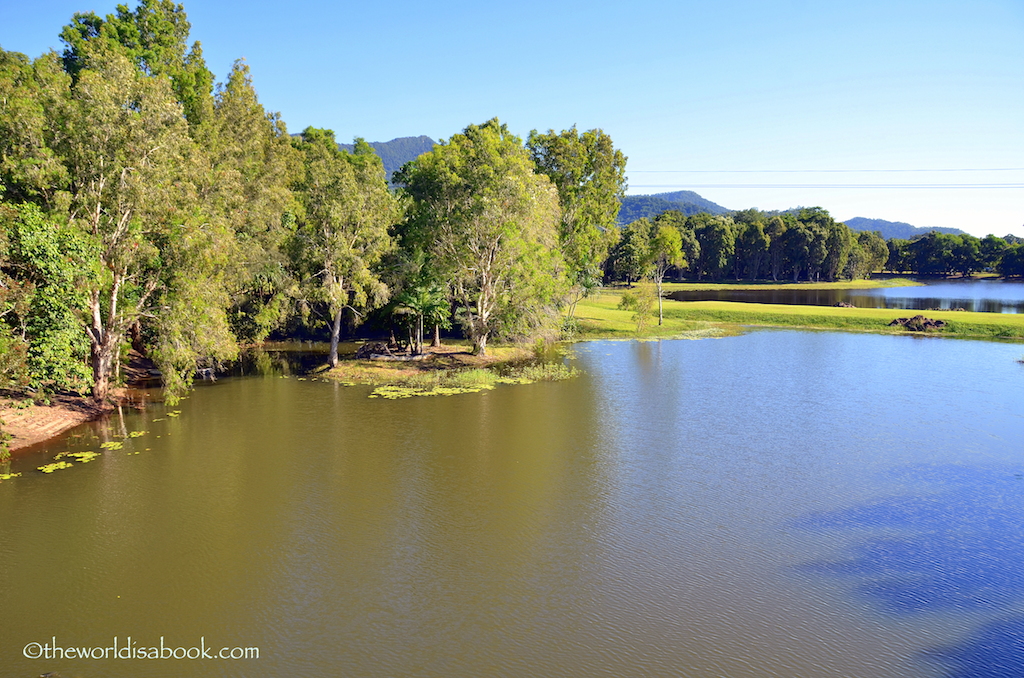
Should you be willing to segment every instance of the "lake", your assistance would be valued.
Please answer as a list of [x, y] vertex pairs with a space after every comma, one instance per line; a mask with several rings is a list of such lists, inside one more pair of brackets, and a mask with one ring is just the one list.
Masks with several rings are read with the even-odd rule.
[[864, 289], [820, 290], [794, 288], [769, 290], [713, 290], [672, 292], [666, 297], [680, 301], [729, 301], [761, 303], [835, 306], [841, 301], [862, 308], [887, 308], [921, 310], [962, 308], [967, 311], [1002, 313], [1024, 313], [1024, 281], [981, 280], [926, 280], [924, 286]]
[[[24, 475], [0, 483], [0, 605], [4, 621], [0, 657], [4, 675], [123, 676], [593, 677], [980, 678], [1019, 676], [1024, 668], [1024, 454], [1024, 345], [933, 338], [779, 330], [702, 341], [590, 342], [574, 347], [582, 377], [565, 382], [504, 386], [482, 393], [396, 400], [368, 399], [370, 389], [281, 376], [254, 376], [201, 384], [177, 409], [157, 405], [82, 428], [11, 465]], [[258, 648], [259, 659], [27, 659], [53, 637], [59, 647], [107, 647], [116, 635], [121, 646], [182, 648]], [[102, 442], [112, 443], [99, 459], [47, 475], [33, 470], [63, 451], [100, 451]]]

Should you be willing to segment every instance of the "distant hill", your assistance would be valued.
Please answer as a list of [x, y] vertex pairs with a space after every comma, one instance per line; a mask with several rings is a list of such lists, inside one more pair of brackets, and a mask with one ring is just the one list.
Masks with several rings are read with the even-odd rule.
[[624, 196], [619, 214], [619, 224], [624, 225], [643, 217], [653, 218], [668, 210], [677, 210], [687, 215], [705, 212], [713, 214], [724, 214], [731, 211], [708, 200], [693, 191], [676, 191], [659, 194]]
[[[426, 135], [415, 137], [404, 137], [385, 142], [369, 142], [382, 161], [389, 183], [393, 173], [407, 162], [416, 158], [420, 155], [433, 149], [436, 142]], [[339, 148], [352, 152], [355, 146], [351, 144], [339, 144]]]
[[858, 231], [879, 231], [884, 239], [899, 238], [908, 240], [925, 234], [931, 231], [953, 234], [964, 234], [965, 232], [959, 229], [946, 227], [916, 227], [904, 222], [892, 222], [880, 219], [871, 219], [859, 217], [855, 217], [844, 222], [850, 229]]

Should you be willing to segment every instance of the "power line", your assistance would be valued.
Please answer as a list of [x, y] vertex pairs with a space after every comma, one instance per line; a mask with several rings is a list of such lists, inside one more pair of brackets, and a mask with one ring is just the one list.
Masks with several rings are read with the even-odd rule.
[[756, 170], [716, 170], [702, 169], [680, 170], [627, 170], [628, 174], [649, 173], [773, 173], [903, 173], [926, 172], [995, 172], [1024, 171], [1024, 168], [921, 168], [919, 169], [778, 169]]
[[699, 188], [764, 189], [1001, 189], [1024, 189], [1024, 183], [952, 183], [930, 184], [783, 184], [723, 184], [706, 183], [704, 184], [680, 184], [658, 185], [630, 184], [630, 188], [692, 189]]

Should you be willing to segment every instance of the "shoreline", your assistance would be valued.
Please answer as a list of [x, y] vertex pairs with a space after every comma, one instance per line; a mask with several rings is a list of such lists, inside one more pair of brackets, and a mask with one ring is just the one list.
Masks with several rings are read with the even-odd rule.
[[[887, 325], [895, 318], [920, 314], [908, 309], [877, 309], [736, 302], [682, 302], [664, 298], [664, 325], [657, 325], [657, 317], [651, 318], [643, 332], [637, 332], [633, 312], [618, 309], [618, 302], [627, 287], [609, 287], [578, 303], [574, 320], [575, 330], [560, 343], [568, 344], [596, 340], [633, 340], [696, 339], [732, 336], [745, 332], [744, 327], [838, 331], [1024, 342], [1024, 315], [953, 311], [925, 311], [919, 313], [948, 323], [942, 330], [914, 333]], [[460, 373], [503, 370], [536, 357], [536, 351], [521, 345], [491, 345], [487, 356], [473, 356], [466, 343], [449, 342], [439, 347], [424, 346], [425, 358], [413, 361], [357, 360], [352, 357], [343, 358], [333, 370], [324, 364], [313, 372], [316, 376], [349, 385], [425, 388], [442, 385]], [[114, 390], [114, 401], [97, 405], [89, 396], [53, 395], [49, 405], [35, 404], [28, 398], [17, 399], [9, 392], [0, 397], [0, 418], [4, 423], [3, 429], [13, 437], [7, 442], [12, 457], [31, 453], [33, 447], [52, 439], [81, 424], [102, 418], [122, 406], [138, 406], [129, 389]], [[793, 288], [812, 289], [850, 288], [846, 281], [839, 283], [776, 283], [756, 285], [741, 283], [665, 283], [666, 292], [687, 289]], [[892, 279], [867, 281], [866, 287], [891, 286]]]
[[4, 421], [3, 430], [12, 436], [8, 441], [8, 447], [13, 458], [26, 453], [34, 446], [52, 439], [81, 424], [99, 419], [117, 408], [114, 404], [97, 404], [91, 398], [66, 395], [55, 395], [50, 398], [50, 405], [32, 403], [30, 398], [18, 400], [7, 397], [0, 399], [0, 420]]

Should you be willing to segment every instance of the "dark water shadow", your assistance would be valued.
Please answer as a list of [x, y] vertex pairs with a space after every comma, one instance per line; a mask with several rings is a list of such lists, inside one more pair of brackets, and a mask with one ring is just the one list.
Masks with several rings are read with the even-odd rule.
[[974, 635], [959, 646], [933, 649], [922, 653], [922, 658], [945, 665], [949, 678], [1024, 677], [1024, 618], [1014, 610], [1024, 599], [1024, 469], [1016, 467], [943, 466], [910, 468], [900, 471], [897, 479], [922, 488], [922, 494], [892, 497], [872, 504], [808, 516], [796, 522], [795, 527], [815, 531], [838, 532], [874, 532], [860, 537], [841, 559], [808, 563], [797, 568], [804, 574], [853, 579], [856, 594], [872, 601], [888, 613], [896, 616], [930, 612], [1006, 611], [1007, 616], [979, 628]]
[[944, 665], [948, 672], [946, 678], [1019, 678], [1024, 675], [1024, 616], [1017, 616], [985, 625], [976, 633], [970, 641], [957, 647], [935, 650], [924, 653], [924, 657]]

